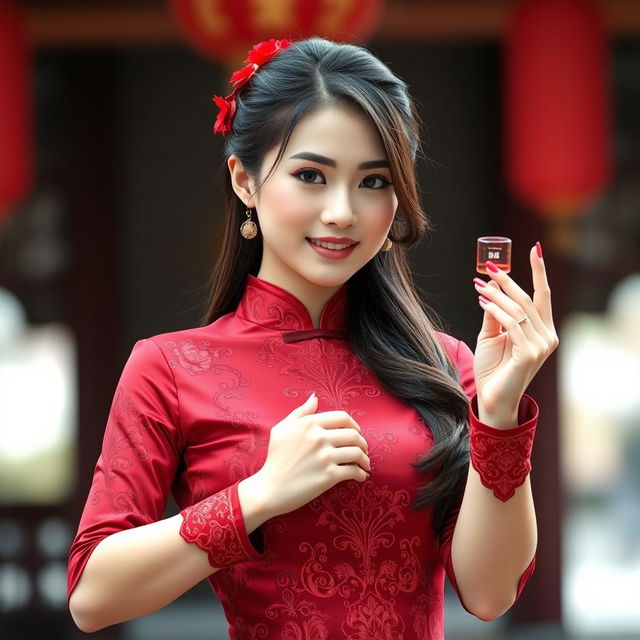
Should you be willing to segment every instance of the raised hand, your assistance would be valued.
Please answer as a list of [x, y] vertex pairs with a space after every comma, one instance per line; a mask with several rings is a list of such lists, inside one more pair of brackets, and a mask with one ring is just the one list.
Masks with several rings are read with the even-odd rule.
[[502, 271], [491, 262], [487, 262], [487, 271], [491, 280], [487, 282], [475, 277], [473, 281], [479, 294], [479, 302], [484, 311], [483, 323], [478, 337], [474, 357], [474, 372], [479, 411], [500, 421], [503, 417], [516, 415], [520, 400], [528, 385], [542, 365], [559, 344], [552, 317], [551, 294], [540, 246], [537, 242], [530, 250], [530, 258], [534, 291], [533, 299], [506, 273]]

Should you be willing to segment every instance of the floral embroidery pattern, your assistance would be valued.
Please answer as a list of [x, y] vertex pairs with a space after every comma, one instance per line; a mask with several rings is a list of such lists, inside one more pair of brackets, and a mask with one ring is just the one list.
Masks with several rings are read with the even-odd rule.
[[166, 342], [161, 346], [164, 351], [169, 353], [168, 358], [169, 365], [173, 368], [181, 367], [187, 371], [190, 375], [200, 375], [211, 370], [213, 363], [219, 360], [223, 357], [230, 357], [232, 352], [228, 349], [223, 347], [212, 348], [210, 342], [205, 340], [194, 343], [193, 339], [188, 338], [177, 343], [173, 341]]
[[[354, 559], [354, 563], [339, 562], [332, 566], [328, 564], [332, 555], [324, 542], [300, 542], [298, 549], [306, 557], [298, 574], [279, 574], [278, 585], [283, 587], [281, 602], [268, 608], [268, 618], [282, 613], [294, 619], [301, 610], [307, 611], [307, 619], [316, 626], [318, 634], [327, 632], [323, 625], [323, 616], [309, 596], [324, 599], [335, 596], [341, 598], [346, 609], [342, 626], [343, 637], [350, 640], [363, 639], [403, 640], [404, 623], [396, 611], [395, 598], [399, 593], [415, 593], [420, 583], [421, 569], [417, 549], [421, 543], [418, 536], [397, 539], [391, 530], [405, 518], [403, 513], [410, 501], [410, 493], [405, 490], [392, 491], [385, 487], [376, 487], [372, 481], [361, 483], [340, 483], [308, 504], [310, 509], [319, 513], [315, 527], [327, 527], [334, 551], [345, 552]], [[385, 559], [384, 550], [398, 546], [397, 560]], [[298, 622], [295, 635], [282, 637], [310, 638]]]
[[433, 435], [431, 429], [427, 425], [422, 417], [417, 413], [415, 424], [410, 425], [408, 431], [422, 439], [423, 443], [423, 449], [417, 448], [414, 460], [417, 461], [424, 456], [433, 445]]
[[[341, 340], [310, 340], [286, 346], [279, 337], [263, 339], [262, 348], [256, 355], [257, 361], [264, 364], [284, 379], [294, 379], [302, 384], [298, 386], [286, 385], [282, 393], [288, 397], [307, 397], [311, 391], [315, 391], [320, 399], [326, 402], [330, 407], [341, 408], [349, 407], [353, 400], [362, 396], [373, 398], [380, 395], [380, 390], [373, 380], [368, 370], [355, 356]], [[353, 411], [352, 416], [362, 415], [362, 411]]]
[[329, 327], [336, 328], [345, 328], [346, 326], [345, 317], [346, 299], [346, 289], [337, 293], [335, 298], [328, 303], [325, 309], [325, 314], [322, 319], [322, 323]]
[[[308, 310], [298, 299], [286, 290], [249, 274], [246, 279], [245, 290], [236, 312], [240, 317], [265, 327], [284, 331], [307, 330], [312, 329], [312, 325]], [[345, 313], [347, 301], [347, 288], [344, 284], [327, 302], [322, 312], [320, 323], [320, 329], [346, 329]]]
[[473, 466], [479, 474], [482, 484], [493, 491], [494, 495], [502, 501], [506, 501], [515, 494], [515, 489], [523, 484], [527, 475], [531, 470], [530, 458], [535, 432], [535, 424], [524, 430], [516, 428], [512, 429], [498, 430], [492, 429], [493, 434], [472, 423], [470, 425], [470, 458]]
[[413, 630], [417, 638], [427, 638], [435, 640], [439, 640], [444, 639], [444, 626], [441, 621], [438, 612], [444, 609], [444, 599], [442, 594], [431, 590], [426, 593], [419, 593], [416, 597], [415, 605], [411, 608], [411, 613], [413, 617]]
[[274, 296], [270, 296], [248, 284], [243, 301], [240, 303], [247, 317], [258, 324], [267, 326], [275, 324], [281, 330], [287, 330], [302, 329], [305, 325], [302, 315], [280, 303]]
[[232, 487], [228, 487], [181, 511], [183, 519], [179, 534], [188, 542], [192, 542], [207, 552], [210, 564], [214, 567], [224, 567], [230, 564], [246, 560], [247, 556], [236, 521], [234, 517], [231, 499]]
[[397, 435], [393, 433], [380, 431], [378, 428], [372, 426], [370, 427], [365, 427], [362, 432], [369, 445], [369, 457], [373, 472], [377, 469], [378, 465], [382, 464], [386, 456], [391, 455], [395, 446], [398, 441]]
[[[212, 404], [216, 409], [211, 416], [224, 420], [226, 425], [233, 428], [248, 427], [250, 432], [250, 439], [240, 443], [228, 460], [229, 478], [233, 481], [246, 477], [254, 472], [255, 460], [254, 453], [259, 443], [256, 439], [256, 413], [252, 410], [232, 408], [229, 401], [246, 398], [246, 394], [241, 391], [252, 384], [239, 369], [220, 362], [221, 358], [232, 358], [233, 354], [232, 349], [214, 346], [210, 341], [203, 340], [195, 342], [190, 338], [179, 342], [169, 341], [162, 344], [162, 349], [169, 354], [168, 360], [173, 369], [179, 367], [187, 371], [189, 375], [199, 375], [207, 373], [215, 377], [215, 387], [212, 387]], [[198, 443], [199, 436], [190, 432], [186, 439], [187, 446]]]
[[219, 365], [212, 366], [211, 373], [217, 377], [215, 381], [217, 389], [213, 393], [212, 400], [213, 404], [216, 408], [215, 416], [222, 418], [234, 427], [255, 420], [255, 411], [239, 410], [232, 410], [228, 403], [224, 403], [223, 400], [243, 399], [247, 396], [240, 390], [251, 386], [251, 382], [244, 376], [240, 370], [227, 365]]
[[90, 499], [93, 505], [99, 504], [103, 496], [107, 498], [116, 513], [131, 512], [139, 512], [133, 491], [121, 490], [117, 489], [117, 479], [119, 474], [128, 471], [132, 466], [131, 454], [141, 461], [148, 457], [148, 451], [144, 444], [140, 415], [131, 398], [126, 395], [122, 388], [118, 387], [115, 392], [112, 409], [106, 429], [100, 463], [104, 470], [105, 488], [95, 490]]
[[[396, 597], [400, 594], [417, 592], [420, 585], [430, 584], [420, 565], [421, 538], [417, 535], [397, 537], [393, 530], [403, 520], [410, 501], [410, 492], [404, 489], [394, 491], [369, 481], [363, 483], [341, 483], [309, 503], [306, 508], [321, 513], [314, 526], [328, 531], [322, 540], [331, 540], [331, 550], [325, 542], [299, 542], [298, 549], [304, 556], [299, 571], [278, 573], [279, 601], [269, 606], [265, 612], [268, 618], [280, 619], [281, 639], [329, 638], [328, 618], [316, 603], [318, 598], [341, 598], [345, 608], [340, 637], [352, 640], [405, 640], [405, 623], [396, 607]], [[357, 419], [366, 413], [353, 403], [358, 399], [380, 397], [381, 387], [344, 340], [311, 339], [291, 344], [283, 343], [281, 336], [266, 336], [255, 359], [284, 381], [283, 395], [287, 397], [306, 397], [313, 389], [322, 401], [324, 409], [344, 409]], [[248, 287], [249, 299], [254, 306], [243, 310], [246, 318], [277, 329], [305, 328], [291, 326], [299, 316], [288, 317], [286, 312], [292, 308], [270, 292], [256, 291]], [[374, 470], [392, 455], [398, 441], [398, 433], [369, 425], [362, 430], [369, 444], [369, 456]], [[346, 290], [342, 290], [326, 307], [321, 318], [321, 326], [330, 328], [344, 325]], [[438, 614], [436, 601], [426, 596], [416, 602], [412, 610], [414, 629], [428, 628], [428, 615]], [[287, 536], [286, 518], [273, 518], [264, 528], [266, 536]], [[419, 415], [409, 431], [424, 440], [426, 447], [432, 442], [431, 435]], [[355, 559], [351, 562], [330, 560], [340, 555]], [[386, 549], [398, 549], [393, 560], [387, 558]], [[442, 635], [434, 629], [434, 635], [424, 636], [435, 639]], [[269, 529], [277, 524], [281, 527], [277, 534]], [[296, 386], [285, 382], [296, 380]]]
[[298, 586], [298, 580], [296, 576], [290, 573], [285, 573], [277, 577], [278, 586], [281, 590], [281, 602], [270, 605], [265, 611], [266, 618], [275, 619], [280, 615], [286, 616], [287, 620], [284, 624], [280, 638], [294, 638], [298, 640], [305, 640], [326, 639], [330, 636], [327, 624], [330, 618], [327, 614], [322, 613], [313, 601], [297, 598]]
[[[245, 622], [243, 618], [239, 617], [234, 620], [234, 637], [238, 640], [267, 640], [270, 638], [268, 626], [263, 623], [259, 623], [252, 625]], [[289, 637], [293, 638], [296, 636], [291, 636]]]

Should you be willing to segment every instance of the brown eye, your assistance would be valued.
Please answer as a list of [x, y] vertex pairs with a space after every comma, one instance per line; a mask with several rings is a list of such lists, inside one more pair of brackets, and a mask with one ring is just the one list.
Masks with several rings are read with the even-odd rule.
[[[363, 179], [363, 183], [367, 188], [378, 189], [382, 189], [392, 184], [382, 176], [375, 175], [371, 175]], [[374, 186], [376, 179], [378, 182], [378, 186]], [[369, 184], [365, 184], [368, 180]]]
[[323, 183], [313, 179], [318, 176], [322, 177], [321, 173], [315, 170], [309, 169], [304, 169], [292, 174], [303, 182], [309, 184], [319, 184]]

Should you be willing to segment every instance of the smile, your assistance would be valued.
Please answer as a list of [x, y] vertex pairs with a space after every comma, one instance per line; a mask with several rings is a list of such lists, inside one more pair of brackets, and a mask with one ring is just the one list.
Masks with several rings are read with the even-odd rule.
[[309, 238], [306, 239], [313, 244], [329, 249], [336, 250], [340, 250], [345, 249], [352, 246], [357, 243], [342, 244], [338, 244], [327, 242], [323, 242], [319, 241]]
[[346, 244], [339, 244], [316, 241], [306, 237], [306, 242], [317, 254], [326, 259], [335, 260], [340, 260], [349, 256], [355, 249], [357, 243], [345, 245]]

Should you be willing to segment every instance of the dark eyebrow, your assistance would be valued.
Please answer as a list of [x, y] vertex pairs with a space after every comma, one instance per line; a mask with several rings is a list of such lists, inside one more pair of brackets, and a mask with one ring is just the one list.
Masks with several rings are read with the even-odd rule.
[[[337, 165], [336, 161], [327, 157], [310, 152], [301, 152], [290, 157], [290, 159], [298, 159], [309, 160], [335, 168]], [[357, 169], [389, 168], [389, 164], [387, 160], [376, 160], [364, 162], [358, 165]]]

